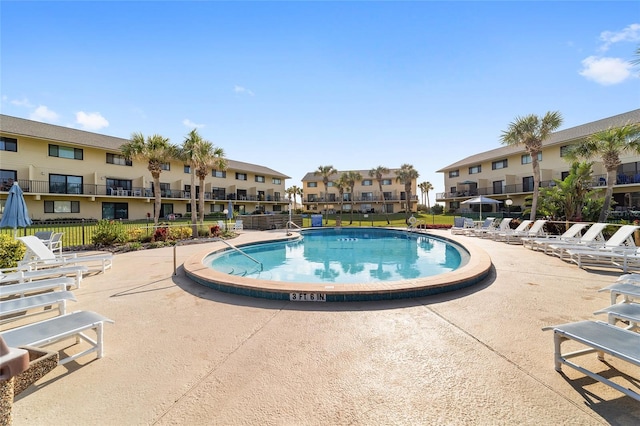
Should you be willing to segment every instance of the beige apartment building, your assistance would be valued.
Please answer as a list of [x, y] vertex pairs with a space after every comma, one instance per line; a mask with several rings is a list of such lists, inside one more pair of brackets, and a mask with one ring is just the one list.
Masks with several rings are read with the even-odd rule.
[[[362, 176], [362, 180], [356, 182], [352, 193], [344, 191], [341, 204], [339, 191], [335, 184], [342, 174], [350, 171], [339, 171], [329, 177], [328, 187], [326, 193], [322, 176], [309, 171], [302, 179], [303, 189], [302, 203], [304, 210], [322, 212], [327, 211], [331, 213], [341, 210], [347, 212], [352, 211], [366, 213], [392, 213], [406, 210], [406, 199], [405, 185], [397, 180], [396, 172], [401, 169], [390, 169], [389, 173], [383, 176], [381, 193], [379, 184], [375, 177], [369, 176], [369, 170], [349, 170], [358, 173]], [[417, 210], [416, 179], [413, 179], [411, 186], [412, 212]]]
[[[154, 216], [153, 180], [145, 162], [126, 160], [119, 148], [129, 140], [4, 115], [0, 115], [0, 195], [0, 209], [4, 209], [7, 191], [16, 180], [24, 192], [30, 216], [35, 220], [79, 219], [142, 219]], [[190, 195], [193, 190], [198, 195], [204, 190], [206, 213], [222, 212], [230, 207], [237, 214], [254, 212], [277, 213], [288, 210], [289, 201], [285, 194], [285, 180], [290, 177], [267, 167], [228, 159], [226, 170], [212, 170], [201, 189], [196, 177], [196, 187], [191, 188], [190, 167], [177, 160], [167, 161], [160, 176], [160, 186], [162, 197], [161, 218], [190, 214]]]
[[[436, 202], [445, 203], [445, 210], [459, 214], [479, 211], [480, 205], [460, 204], [466, 200], [481, 195], [502, 201], [501, 205], [482, 204], [482, 212], [513, 211], [524, 207], [525, 197], [533, 192], [533, 171], [530, 157], [522, 147], [503, 146], [496, 149], [473, 155], [438, 170], [444, 177], [446, 192], [436, 194]], [[539, 159], [541, 174], [540, 187], [548, 187], [555, 184], [554, 179], [563, 179], [568, 175], [571, 164], [564, 155], [570, 146], [584, 140], [588, 136], [598, 131], [631, 123], [640, 123], [640, 109], [555, 132], [544, 143]], [[640, 156], [632, 153], [623, 153], [614, 188], [615, 212], [640, 211]], [[605, 189], [606, 185], [606, 171], [600, 158], [594, 158], [592, 187]]]

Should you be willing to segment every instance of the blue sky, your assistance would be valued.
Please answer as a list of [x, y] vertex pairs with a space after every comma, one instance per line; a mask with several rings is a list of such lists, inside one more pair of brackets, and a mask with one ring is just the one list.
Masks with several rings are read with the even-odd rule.
[[264, 165], [290, 176], [286, 186], [299, 185], [304, 174], [330, 164], [340, 170], [373, 168], [382, 165], [393, 168], [409, 162], [420, 172], [419, 182], [430, 181], [438, 192], [444, 192], [443, 176], [435, 171], [471, 154], [500, 147], [499, 136], [517, 116], [561, 111], [566, 128], [640, 108], [640, 68], [629, 65], [640, 42], [640, 3], [631, 1], [501, 2], [416, 1], [410, 2], [212, 2], [71, 2], [5, 2], [1, 4], [0, 77], [1, 112], [6, 114], [126, 138], [134, 132], [163, 135], [178, 145], [192, 128], [224, 150], [228, 158]]

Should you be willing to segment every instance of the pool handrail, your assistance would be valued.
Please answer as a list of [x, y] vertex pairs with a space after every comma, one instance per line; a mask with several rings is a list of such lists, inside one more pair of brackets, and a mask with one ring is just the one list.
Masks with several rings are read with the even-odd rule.
[[217, 237], [217, 241], [223, 242], [225, 244], [229, 247], [237, 251], [251, 260], [255, 262], [260, 265], [260, 271], [263, 271], [263, 265], [262, 263], [246, 253], [232, 244], [223, 239]]

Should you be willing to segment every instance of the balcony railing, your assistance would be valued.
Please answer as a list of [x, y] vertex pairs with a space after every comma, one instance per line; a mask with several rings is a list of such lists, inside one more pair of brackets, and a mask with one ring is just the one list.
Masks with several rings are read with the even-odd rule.
[[[456, 192], [436, 193], [436, 200], [441, 200], [458, 198], [471, 197], [482, 195], [488, 196], [525, 193], [529, 193], [533, 192], [533, 185], [513, 184], [498, 188], [490, 187], [471, 189], [463, 187], [457, 188]], [[606, 175], [596, 175], [592, 177], [591, 188], [605, 187], [607, 184], [606, 179]], [[549, 188], [557, 185], [554, 180], [540, 181], [540, 188]], [[629, 181], [636, 178], [625, 175], [622, 179], [625, 183], [640, 183], [640, 175], [637, 175], [637, 180]], [[620, 184], [621, 174], [616, 184]]]
[[[90, 196], [120, 197], [131, 198], [141, 197], [146, 198], [153, 198], [154, 194], [152, 188], [134, 187], [129, 188], [117, 187], [110, 187], [106, 185], [65, 183], [18, 179], [18, 183], [25, 194], [44, 194]], [[204, 194], [205, 200], [240, 200], [278, 203], [285, 201], [279, 196], [265, 196], [249, 195], [225, 194], [206, 192]], [[175, 199], [190, 199], [191, 194], [189, 191], [169, 189], [171, 190], [161, 190], [161, 197]], [[13, 180], [0, 180], [0, 192], [8, 192], [13, 184]]]

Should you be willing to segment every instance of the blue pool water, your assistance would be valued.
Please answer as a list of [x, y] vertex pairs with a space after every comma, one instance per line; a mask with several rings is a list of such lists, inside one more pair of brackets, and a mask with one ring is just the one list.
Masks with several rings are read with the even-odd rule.
[[468, 260], [468, 254], [462, 247], [432, 236], [393, 230], [368, 228], [342, 229], [302, 230], [302, 239], [255, 244], [239, 247], [246, 255], [232, 249], [212, 254], [205, 259], [204, 264], [220, 272], [251, 278], [288, 282], [327, 283], [369, 283], [404, 280], [433, 276], [454, 270], [464, 265]]

